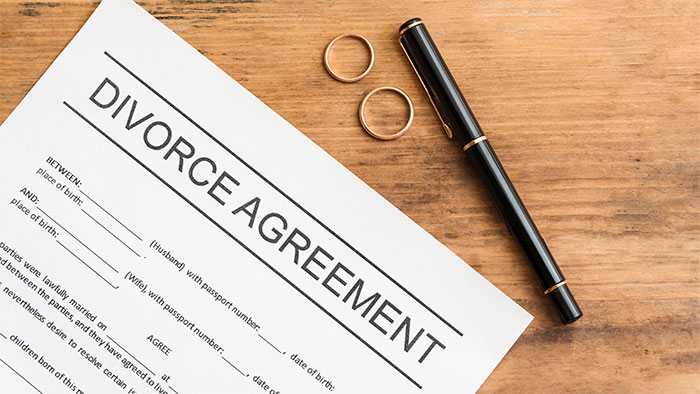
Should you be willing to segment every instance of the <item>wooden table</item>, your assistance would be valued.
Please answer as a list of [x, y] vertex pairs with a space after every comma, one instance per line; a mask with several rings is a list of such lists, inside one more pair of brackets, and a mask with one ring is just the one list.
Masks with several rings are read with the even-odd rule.
[[[693, 0], [565, 1], [326, 1], [148, 1], [141, 4], [470, 264], [534, 315], [535, 320], [483, 387], [484, 392], [688, 392], [700, 390], [700, 54], [699, 3]], [[520, 252], [473, 172], [465, 168], [462, 155], [446, 138], [397, 42], [397, 26], [410, 17], [422, 16], [562, 268], [586, 315], [571, 327], [560, 325]], [[0, 0], [0, 120], [4, 120], [93, 10], [97, 2]], [[383, 84], [402, 87], [416, 102], [415, 126], [402, 138], [393, 142], [377, 142], [362, 132], [355, 112], [364, 92]], [[377, 64], [368, 77], [356, 84], [343, 84], [330, 79], [320, 64], [324, 47], [336, 34], [353, 31], [368, 36], [377, 51]], [[378, 125], [389, 128], [403, 122], [400, 101], [389, 95], [373, 101], [370, 119]], [[359, 46], [343, 45], [333, 59], [341, 70], [359, 69], [365, 59]]]

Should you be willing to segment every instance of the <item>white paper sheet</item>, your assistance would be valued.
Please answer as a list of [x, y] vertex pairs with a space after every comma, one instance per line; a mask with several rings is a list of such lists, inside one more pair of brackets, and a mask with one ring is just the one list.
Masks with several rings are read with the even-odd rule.
[[531, 316], [336, 161], [131, 0], [104, 0], [90, 19], [0, 128], [0, 390], [4, 393], [438, 393], [476, 391], [531, 320]]

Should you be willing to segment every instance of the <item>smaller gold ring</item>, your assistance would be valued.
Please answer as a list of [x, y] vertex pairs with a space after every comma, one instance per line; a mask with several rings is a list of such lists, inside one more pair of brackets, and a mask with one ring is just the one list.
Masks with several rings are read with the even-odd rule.
[[481, 136], [471, 141], [463, 146], [463, 151], [467, 151], [468, 149], [481, 142], [487, 140], [487, 137], [485, 136]]
[[[357, 34], [341, 34], [332, 40], [327, 46], [324, 53], [324, 66], [331, 77], [341, 82], [350, 83], [359, 81], [367, 75], [371, 70], [375, 61], [375, 54], [372, 46], [368, 39], [361, 35]], [[363, 42], [370, 52], [370, 60], [366, 69], [359, 75], [352, 77], [344, 77], [334, 72], [330, 64], [330, 54], [335, 43], [344, 38], [354, 38]]]
[[403, 35], [406, 31], [416, 26], [423, 24], [423, 21], [415, 21], [413, 22], [404, 28], [399, 32], [399, 36]]
[[[414, 106], [409, 96], [399, 88], [387, 86], [374, 89], [365, 95], [359, 107], [358, 114], [363, 129], [374, 138], [386, 141], [396, 139], [400, 137], [411, 127], [414, 116]], [[406, 123], [401, 130], [391, 134], [380, 134], [371, 129], [366, 120], [364, 112], [367, 103], [370, 97], [381, 91], [392, 91], [402, 96], [409, 106], [409, 117]]]
[[544, 295], [547, 295], [558, 288], [566, 284], [567, 283], [565, 279], [564, 281], [558, 283], [552, 286], [546, 290], [544, 291]]

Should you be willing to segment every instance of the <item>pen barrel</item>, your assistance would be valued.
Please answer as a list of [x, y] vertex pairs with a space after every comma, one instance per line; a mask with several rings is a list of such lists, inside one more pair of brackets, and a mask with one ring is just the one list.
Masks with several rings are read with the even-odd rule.
[[483, 141], [468, 149], [465, 153], [470, 164], [478, 173], [481, 179], [487, 186], [495, 203], [512, 235], [517, 239], [537, 275], [544, 290], [563, 282], [565, 278], [518, 194], [510, 180], [506, 172], [488, 141]]
[[468, 160], [488, 188], [509, 230], [516, 239], [526, 255], [530, 264], [536, 272], [545, 295], [553, 301], [564, 323], [570, 323], [579, 319], [582, 313], [567, 285], [565, 278], [521, 199], [514, 187], [496, 154], [487, 140], [483, 140], [467, 149], [466, 154]]

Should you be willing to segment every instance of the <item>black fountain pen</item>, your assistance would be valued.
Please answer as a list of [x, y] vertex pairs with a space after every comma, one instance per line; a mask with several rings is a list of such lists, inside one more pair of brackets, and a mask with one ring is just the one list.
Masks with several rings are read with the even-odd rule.
[[540, 280], [544, 294], [554, 302], [565, 324], [572, 323], [581, 317], [582, 313], [567, 285], [567, 282], [492, 148], [453, 78], [423, 22], [417, 17], [406, 22], [400, 27], [399, 42], [426, 91], [448, 137], [458, 143], [473, 166], [487, 185], [511, 232], [519, 242]]

